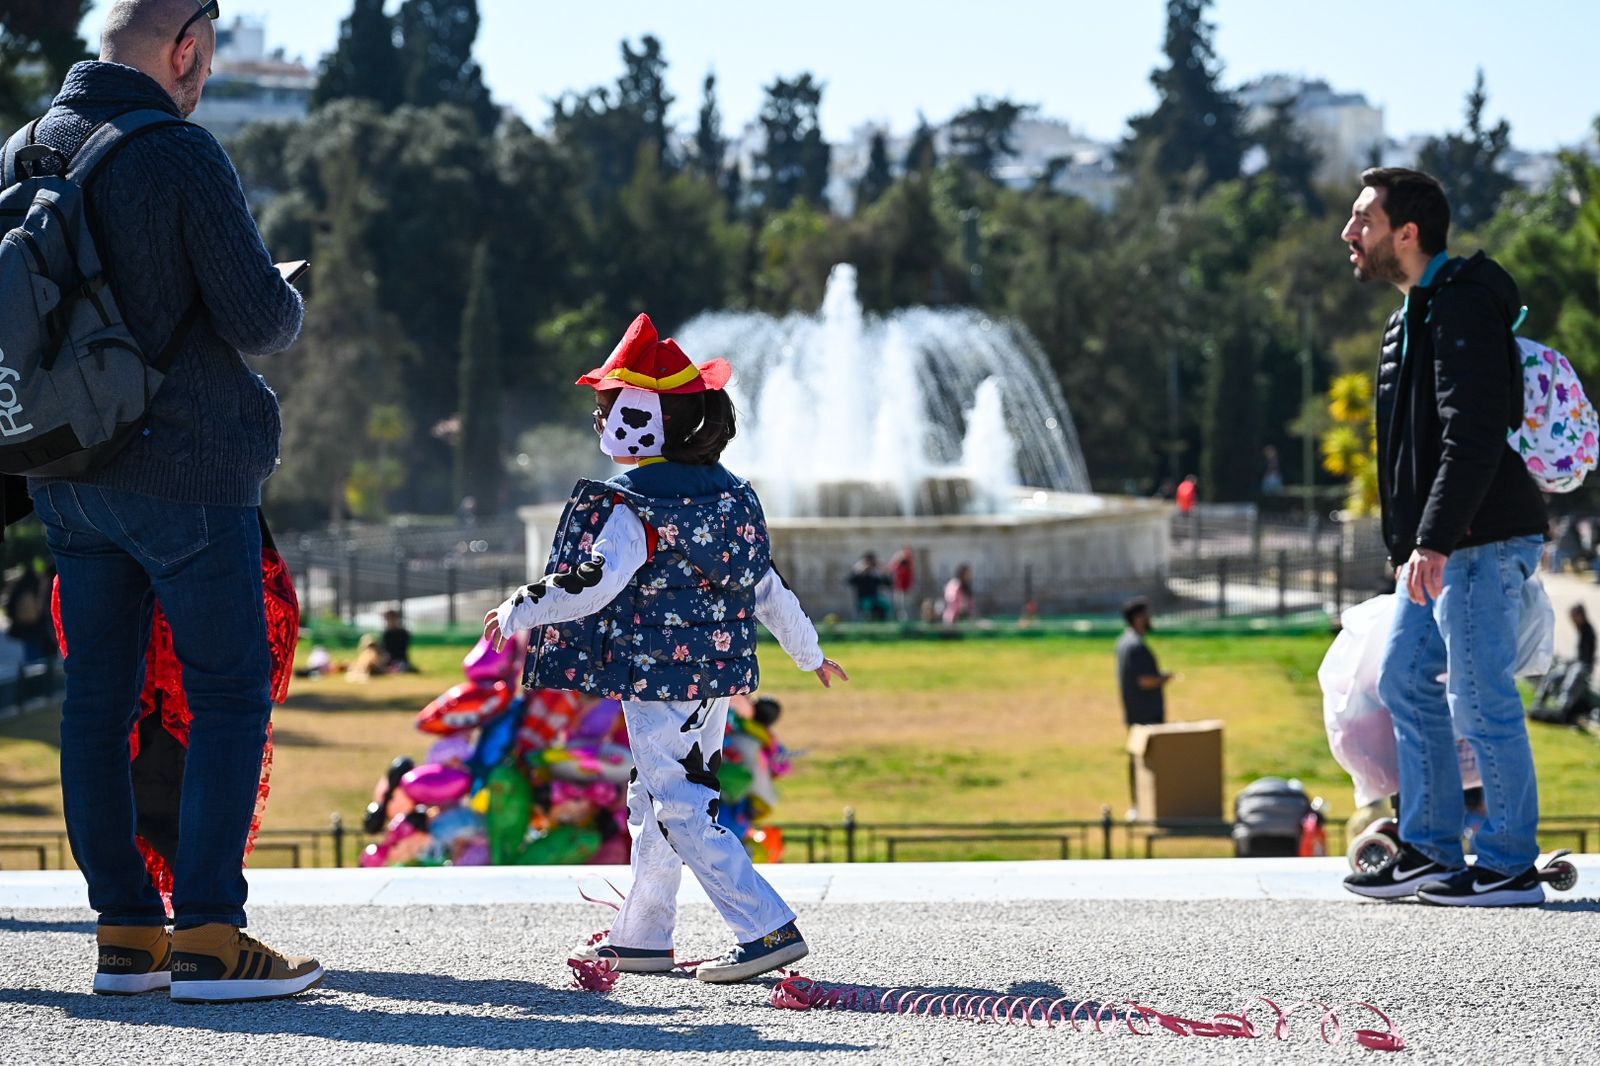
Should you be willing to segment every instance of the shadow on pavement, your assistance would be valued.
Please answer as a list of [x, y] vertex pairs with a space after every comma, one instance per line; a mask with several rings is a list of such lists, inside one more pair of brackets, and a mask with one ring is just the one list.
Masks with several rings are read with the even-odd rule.
[[443, 975], [340, 969], [329, 972], [321, 988], [379, 998], [474, 1007], [489, 1005], [536, 1008], [551, 1004], [571, 1007], [570, 1014], [610, 1014], [669, 1015], [678, 1013], [680, 1008], [620, 1004], [606, 996], [538, 983], [505, 978], [485, 979], [463, 979]]
[[54, 920], [30, 920], [11, 918], [0, 918], [0, 933], [65, 933], [93, 935], [96, 930], [96, 923], [91, 920], [72, 919]]
[[[174, 1004], [158, 995], [122, 998], [33, 988], [0, 988], [0, 1005], [55, 1009], [74, 1019], [241, 1035], [310, 1036], [352, 1044], [442, 1048], [632, 1052], [714, 1050], [720, 1052], [781, 1052], [805, 1056], [822, 1052], [875, 1050], [869, 1045], [765, 1037], [752, 1025], [728, 1023], [699, 1024], [665, 1020], [664, 1015], [704, 1016], [675, 1008], [633, 1006], [590, 993], [510, 980], [466, 981], [445, 977], [351, 971], [332, 975], [323, 989], [290, 1000], [210, 1006]], [[525, 1017], [479, 1016], [457, 1012], [412, 1012], [348, 1005], [329, 993], [364, 994], [456, 1006], [491, 1006], [526, 1011]], [[649, 1018], [644, 1024], [621, 1024], [621, 1016]]]
[[1600, 913], [1600, 899], [1560, 899], [1548, 900], [1539, 908], [1543, 910], [1572, 913]]

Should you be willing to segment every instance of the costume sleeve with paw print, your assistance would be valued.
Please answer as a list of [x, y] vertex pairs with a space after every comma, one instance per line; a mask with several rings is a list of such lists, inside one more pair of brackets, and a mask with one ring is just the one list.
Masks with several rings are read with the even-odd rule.
[[589, 558], [574, 570], [560, 574], [550, 574], [518, 590], [495, 610], [495, 617], [502, 634], [579, 619], [594, 614], [613, 600], [627, 587], [633, 576], [648, 559], [648, 539], [643, 523], [627, 506], [618, 506], [612, 512], [593, 544]]
[[798, 599], [775, 568], [771, 568], [757, 586], [755, 609], [756, 618], [772, 632], [785, 652], [792, 658], [800, 669], [810, 672], [815, 671], [823, 665], [824, 657], [815, 628]]

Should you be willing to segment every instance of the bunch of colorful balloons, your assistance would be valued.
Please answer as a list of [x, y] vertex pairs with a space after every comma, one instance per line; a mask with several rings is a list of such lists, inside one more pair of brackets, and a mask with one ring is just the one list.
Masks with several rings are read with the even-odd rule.
[[[498, 652], [481, 640], [463, 662], [467, 680], [439, 696], [417, 715], [417, 729], [438, 738], [421, 764], [407, 757], [397, 758], [377, 784], [363, 826], [377, 840], [366, 847], [359, 862], [365, 867], [466, 865], [627, 864], [630, 856], [625, 790], [633, 767], [621, 703], [563, 690], [518, 691], [518, 667], [525, 651], [521, 635]], [[784, 838], [779, 828], [763, 824], [778, 802], [774, 782], [790, 771], [790, 758], [771, 730], [782, 710], [775, 699], [736, 697], [730, 710], [722, 765], [719, 822], [743, 839], [757, 862], [781, 862]]]
[[396, 759], [375, 788], [363, 828], [378, 838], [361, 855], [362, 866], [628, 863], [625, 788], [632, 767], [620, 703], [551, 689], [518, 693], [515, 681], [523, 647], [513, 642], [498, 652], [482, 641], [464, 660], [467, 681], [442, 694], [418, 714], [417, 729], [439, 737], [420, 766], [406, 757]]
[[756, 862], [780, 862], [785, 848], [781, 827], [765, 824], [776, 808], [778, 799], [775, 782], [792, 770], [792, 756], [777, 739], [773, 727], [781, 714], [781, 704], [771, 697], [750, 698], [738, 695], [732, 699], [719, 777], [722, 791], [717, 821], [742, 839]]

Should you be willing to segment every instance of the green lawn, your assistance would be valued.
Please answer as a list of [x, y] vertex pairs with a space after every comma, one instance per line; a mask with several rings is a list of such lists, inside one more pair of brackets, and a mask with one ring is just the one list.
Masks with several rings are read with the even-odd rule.
[[[862, 822], [931, 821], [1037, 821], [1098, 818], [1103, 804], [1119, 818], [1129, 803], [1122, 723], [1109, 637], [1052, 636], [1018, 639], [831, 642], [827, 651], [850, 671], [853, 681], [830, 692], [793, 667], [771, 644], [763, 645], [765, 692], [784, 701], [780, 736], [799, 756], [794, 774], [782, 781], [778, 822], [839, 822], [848, 806]], [[1251, 780], [1268, 774], [1298, 777], [1341, 818], [1353, 809], [1349, 781], [1328, 753], [1315, 674], [1329, 636], [1198, 636], [1158, 633], [1152, 640], [1164, 668], [1183, 675], [1169, 690], [1169, 717], [1174, 720], [1221, 719], [1225, 724], [1225, 793], [1228, 799]], [[267, 827], [325, 826], [335, 811], [353, 826], [387, 762], [397, 754], [424, 755], [431, 739], [412, 729], [414, 713], [438, 692], [460, 680], [461, 646], [418, 647], [421, 677], [385, 677], [360, 686], [342, 679], [297, 680], [290, 701], [274, 716], [278, 748]], [[60, 797], [56, 773], [56, 715], [41, 713], [0, 723], [0, 829], [59, 827]], [[1543, 809], [1554, 814], [1600, 811], [1600, 740], [1583, 733], [1532, 724]]]

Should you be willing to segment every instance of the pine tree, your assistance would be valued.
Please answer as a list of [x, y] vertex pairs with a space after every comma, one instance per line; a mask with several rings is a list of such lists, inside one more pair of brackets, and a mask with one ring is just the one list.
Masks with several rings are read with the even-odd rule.
[[1467, 98], [1465, 131], [1428, 141], [1419, 154], [1418, 167], [1438, 178], [1444, 186], [1451, 205], [1453, 223], [1464, 229], [1471, 229], [1489, 221], [1506, 193], [1515, 188], [1515, 180], [1502, 170], [1502, 161], [1510, 146], [1510, 126], [1504, 118], [1491, 128], [1484, 128], [1484, 110], [1488, 100], [1481, 67]]
[[396, 30], [395, 20], [384, 13], [384, 0], [356, 0], [352, 12], [342, 23], [339, 42], [334, 52], [325, 57], [312, 99], [313, 109], [337, 99], [349, 98], [370, 100], [387, 113], [402, 103], [400, 57], [395, 38]]
[[938, 158], [934, 130], [928, 123], [923, 115], [919, 112], [918, 123], [907, 149], [903, 162], [902, 169], [906, 175], [931, 172], [938, 165]]
[[474, 498], [479, 516], [490, 514], [497, 508], [503, 479], [500, 414], [501, 394], [501, 355], [491, 255], [486, 244], [479, 247], [474, 257], [471, 286], [463, 320], [459, 372], [459, 431], [455, 459], [455, 483], [457, 499]]
[[500, 115], [483, 81], [481, 67], [471, 56], [480, 25], [477, 0], [406, 0], [399, 12], [401, 81], [404, 102], [421, 108], [451, 103], [471, 111], [482, 133], [493, 132]]
[[647, 34], [636, 52], [625, 40], [620, 45], [624, 69], [614, 86], [567, 92], [554, 101], [551, 122], [557, 142], [580, 162], [585, 195], [597, 213], [609, 209], [618, 193], [631, 182], [642, 152], [650, 151], [661, 166], [672, 169], [665, 156], [667, 141], [666, 113], [674, 99], [664, 88], [667, 66], [659, 40]]
[[1155, 111], [1129, 120], [1130, 132], [1119, 151], [1119, 161], [1125, 169], [1145, 172], [1172, 191], [1193, 185], [1198, 192], [1238, 176], [1245, 145], [1238, 102], [1220, 86], [1220, 68], [1212, 42], [1214, 27], [1202, 17], [1212, 0], [1168, 0], [1164, 53], [1169, 64], [1149, 76], [1160, 97]]
[[619, 108], [636, 119], [643, 133], [641, 146], [651, 146], [664, 167], [669, 164], [667, 114], [674, 98], [666, 89], [667, 63], [663, 54], [661, 43], [656, 37], [647, 34], [641, 38], [639, 51], [634, 51], [625, 40], [621, 45], [624, 70], [617, 83]]
[[857, 186], [855, 207], [857, 211], [869, 207], [883, 196], [892, 185], [894, 180], [888, 155], [887, 142], [884, 131], [878, 130], [873, 133], [870, 145], [868, 166]]
[[721, 185], [724, 159], [730, 142], [722, 134], [720, 114], [715, 94], [716, 78], [714, 73], [707, 73], [703, 83], [703, 94], [695, 140], [695, 169], [704, 177], [715, 185]]
[[970, 107], [958, 113], [950, 120], [950, 153], [977, 174], [992, 180], [997, 166], [1004, 158], [1016, 154], [1014, 136], [1016, 123], [1025, 114], [1036, 109], [1036, 105], [1022, 105], [1005, 98], [993, 100], [980, 95]]
[[819, 112], [824, 85], [807, 72], [791, 80], [779, 78], [765, 88], [766, 95], [759, 117], [765, 136], [765, 144], [757, 159], [757, 190], [764, 208], [777, 211], [785, 209], [797, 199], [803, 199], [815, 206], [824, 206], [832, 151], [821, 134]]
[[1259, 130], [1255, 139], [1266, 156], [1265, 170], [1276, 179], [1284, 191], [1303, 205], [1310, 216], [1319, 217], [1323, 214], [1324, 206], [1315, 186], [1320, 154], [1293, 117], [1294, 100], [1288, 100], [1273, 106], [1270, 119]]

